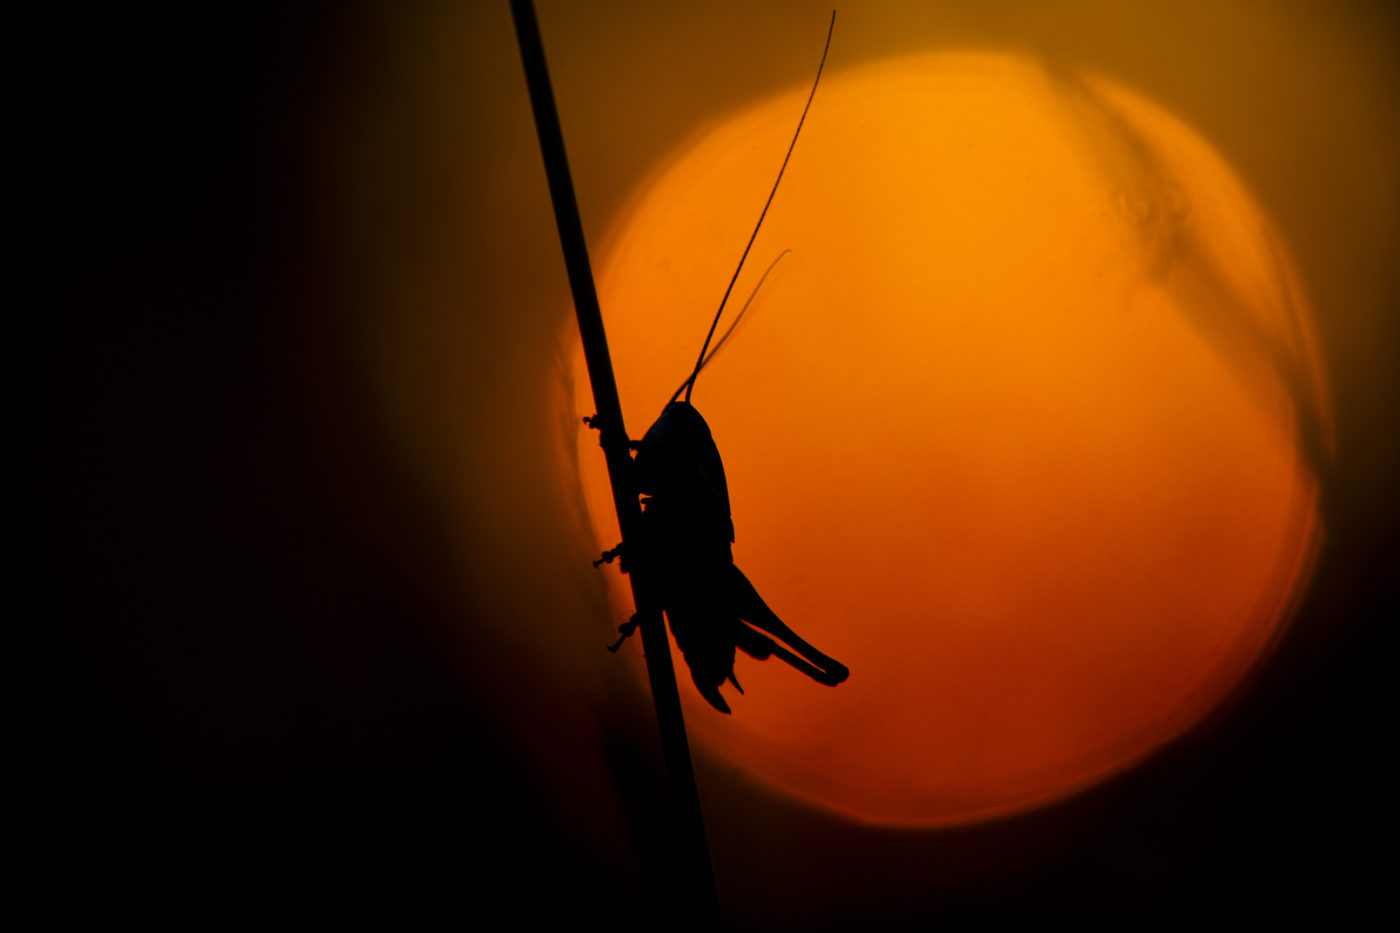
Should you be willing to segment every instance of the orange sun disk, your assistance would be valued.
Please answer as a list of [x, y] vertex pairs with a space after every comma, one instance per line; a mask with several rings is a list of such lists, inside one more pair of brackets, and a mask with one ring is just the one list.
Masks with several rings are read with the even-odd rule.
[[[725, 459], [737, 536], [734, 559], [785, 622], [852, 670], [848, 683], [827, 689], [779, 662], [740, 658], [735, 669], [746, 691], [726, 718], [700, 700], [675, 654], [690, 735], [705, 750], [760, 780], [823, 807], [869, 822], [930, 826], [973, 822], [1057, 799], [1120, 771], [1195, 724], [1234, 690], [1278, 633], [1310, 570], [1318, 529], [1315, 481], [1299, 440], [1299, 411], [1326, 408], [1304, 298], [1267, 224], [1222, 160], [1189, 128], [1148, 101], [1100, 78], [1054, 75], [1023, 59], [938, 53], [827, 74], [735, 296], [746, 297], [771, 259], [789, 247], [729, 345], [701, 377], [693, 395]], [[806, 89], [792, 89], [714, 124], [681, 149], [641, 187], [599, 251], [600, 291], [621, 396], [633, 436], [640, 436], [689, 369], [793, 129]], [[618, 539], [603, 461], [592, 438], [581, 438], [581, 470], [599, 548]], [[578, 409], [593, 411], [580, 349], [575, 358]], [[624, 619], [631, 594], [615, 572], [614, 601]]]

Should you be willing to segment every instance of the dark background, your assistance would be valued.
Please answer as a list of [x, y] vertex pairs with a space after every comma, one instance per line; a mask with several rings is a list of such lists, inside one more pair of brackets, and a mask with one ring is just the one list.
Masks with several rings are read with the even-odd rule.
[[[9, 132], [14, 299], [5, 324], [14, 524], [10, 564], [7, 841], [10, 897], [65, 914], [191, 918], [288, 908], [305, 917], [438, 912], [467, 923], [483, 910], [559, 922], [598, 918], [622, 928], [671, 922], [662, 872], [666, 834], [648, 696], [600, 648], [614, 623], [571, 526], [551, 453], [557, 341], [571, 311], [505, 3], [497, 4], [353, 4], [72, 9], [20, 15], [10, 29]], [[1028, 816], [941, 834], [870, 829], [802, 810], [703, 758], [698, 770], [725, 904], [740, 927], [999, 927], [1060, 918], [1088, 927], [1355, 917], [1384, 904], [1381, 860], [1394, 830], [1380, 754], [1393, 733], [1382, 683], [1395, 616], [1400, 316], [1396, 21], [1381, 4], [1110, 5], [889, 3], [842, 15], [830, 66], [925, 47], [1010, 47], [1104, 71], [1154, 96], [1217, 143], [1280, 226], [1313, 297], [1334, 394], [1339, 461], [1323, 497], [1327, 534], [1313, 586], [1278, 651], [1237, 700], [1142, 767], [1092, 792]], [[621, 2], [541, 5], [540, 15], [589, 238], [596, 243], [631, 188], [698, 124], [759, 93], [806, 79], [828, 13], [815, 3], [727, 4], [672, 13]]]

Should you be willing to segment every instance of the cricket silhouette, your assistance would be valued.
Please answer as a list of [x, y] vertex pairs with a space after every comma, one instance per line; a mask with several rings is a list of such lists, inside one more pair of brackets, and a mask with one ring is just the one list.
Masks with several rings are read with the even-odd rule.
[[[712, 322], [693, 370], [640, 441], [628, 441], [633, 457], [633, 486], [642, 497], [641, 539], [605, 552], [594, 566], [622, 557], [623, 571], [642, 570], [657, 604], [663, 609], [700, 695], [726, 715], [732, 711], [719, 689], [726, 680], [743, 693], [733, 670], [738, 649], [760, 661], [776, 656], [821, 683], [834, 687], [848, 678], [850, 670], [797, 635], [766, 604], [733, 560], [735, 534], [723, 464], [708, 424], [690, 401], [698, 376], [732, 334], [773, 268], [790, 251], [784, 250], [769, 266], [735, 319], [712, 350], [707, 351], [728, 300], [773, 199], [816, 92], [834, 28], [834, 13], [817, 76], [775, 183]], [[610, 648], [614, 653], [639, 624], [637, 615], [618, 628], [622, 635]]]

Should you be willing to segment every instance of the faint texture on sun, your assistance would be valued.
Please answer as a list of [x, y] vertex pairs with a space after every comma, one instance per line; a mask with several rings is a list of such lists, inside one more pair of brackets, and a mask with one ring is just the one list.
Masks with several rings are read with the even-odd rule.
[[[681, 691], [692, 739], [728, 763], [799, 798], [864, 821], [927, 826], [974, 822], [1055, 800], [1122, 770], [1188, 729], [1232, 694], [1277, 637], [1308, 578], [1319, 533], [1316, 473], [1329, 448], [1329, 411], [1306, 299], [1281, 243], [1232, 170], [1193, 130], [1148, 100], [1103, 78], [1050, 71], [1025, 59], [989, 54], [935, 54], [827, 74], [736, 294], [746, 296], [773, 257], [789, 248], [730, 344], [700, 380], [694, 396], [725, 458], [737, 534], [734, 559], [786, 623], [852, 668], [849, 683], [828, 690], [779, 663], [740, 659], [733, 717], [711, 711], [682, 675]], [[639, 437], [686, 374], [784, 152], [807, 90], [797, 87], [709, 125], [652, 174], [595, 255], [614, 365], [630, 432]], [[590, 527], [600, 550], [619, 539], [597, 440], [580, 436], [560, 470], [581, 473]], [[572, 406], [593, 411], [581, 351], [574, 353]], [[614, 604], [625, 619], [631, 594], [614, 570]], [[642, 677], [640, 646], [628, 646], [631, 662]]]

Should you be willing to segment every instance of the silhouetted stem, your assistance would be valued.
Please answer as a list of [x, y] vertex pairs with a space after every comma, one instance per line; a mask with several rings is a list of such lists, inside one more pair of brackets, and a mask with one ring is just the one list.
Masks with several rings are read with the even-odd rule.
[[[597, 411], [595, 425], [599, 428], [624, 544], [639, 541], [641, 510], [632, 477], [632, 461], [597, 296], [534, 9], [531, 0], [512, 0], [511, 6], [549, 186]], [[694, 915], [707, 925], [718, 923], [719, 909], [714, 877], [665, 627], [660, 609], [648, 596], [646, 575], [633, 560], [629, 576], [641, 625], [642, 639], [675, 812], [684, 871]]]

